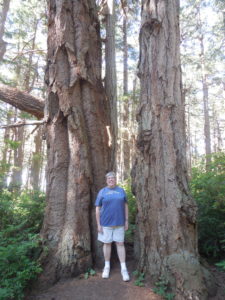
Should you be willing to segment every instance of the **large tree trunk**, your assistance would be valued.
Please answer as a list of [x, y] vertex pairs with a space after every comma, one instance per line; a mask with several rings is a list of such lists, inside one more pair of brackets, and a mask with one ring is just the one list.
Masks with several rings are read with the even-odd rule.
[[93, 205], [97, 192], [104, 184], [105, 174], [108, 170], [109, 154], [108, 139], [106, 126], [108, 125], [105, 96], [101, 81], [101, 54], [99, 24], [96, 13], [95, 1], [62, 0], [58, 1], [52, 0], [48, 2], [49, 19], [48, 44], [48, 66], [46, 74], [46, 81], [48, 85], [48, 96], [46, 108], [47, 132], [48, 165], [47, 176], [47, 206], [42, 233], [47, 242], [49, 252], [41, 279], [43, 284], [55, 281], [60, 278], [78, 274], [85, 271], [92, 265], [93, 259], [98, 261], [102, 256], [96, 240], [96, 234], [95, 217]]
[[187, 172], [185, 148], [184, 104], [182, 100], [181, 89], [181, 79], [179, 49], [179, 8], [177, 0], [149, 0], [142, 0], [142, 18], [140, 34], [140, 50], [139, 73], [141, 84], [140, 108], [138, 116], [139, 128], [137, 143], [138, 156], [132, 173], [133, 181], [133, 189], [137, 199], [138, 211], [137, 223], [138, 227], [138, 238], [135, 245], [136, 253], [139, 259], [138, 268], [151, 275], [156, 281], [161, 274], [168, 279], [174, 288], [176, 295], [176, 299], [206, 299], [207, 292], [203, 277], [203, 268], [200, 267], [197, 245], [196, 214], [196, 205], [190, 195], [187, 180]]
[[111, 138], [110, 136], [111, 150], [111, 154], [110, 169], [116, 171], [117, 165], [116, 161], [117, 145], [117, 137], [118, 133], [117, 124], [117, 86], [116, 71], [115, 48], [115, 0], [106, 0], [107, 9], [106, 18], [106, 31], [105, 54], [105, 62], [106, 60], [105, 69], [105, 86], [106, 94], [110, 109], [110, 130]]

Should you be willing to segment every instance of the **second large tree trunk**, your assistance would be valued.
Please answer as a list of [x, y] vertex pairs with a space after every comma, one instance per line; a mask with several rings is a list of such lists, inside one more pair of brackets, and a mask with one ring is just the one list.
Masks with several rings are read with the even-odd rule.
[[132, 173], [133, 181], [133, 188], [136, 195], [138, 206], [138, 215], [137, 224], [138, 228], [135, 249], [139, 259], [139, 268], [149, 274], [157, 281], [158, 277], [162, 275], [170, 281], [171, 285], [175, 287], [176, 299], [206, 299], [207, 293], [204, 281], [203, 270], [199, 262], [197, 246], [196, 215], [196, 206], [191, 197], [188, 189], [185, 147], [184, 102], [182, 104], [180, 63], [179, 50], [179, 22], [178, 17], [179, 9], [177, 1], [173, 0], [164, 1], [142, 0], [142, 19], [140, 35], [140, 51], [139, 72], [141, 84], [140, 110], [138, 115], [139, 129], [137, 142], [138, 156]]
[[58, 1], [50, 0], [49, 4], [48, 63], [46, 78], [49, 87], [47, 104], [46, 108], [47, 128], [48, 164], [47, 177], [47, 208], [42, 233], [49, 247], [49, 252], [42, 278], [52, 282], [60, 278], [78, 274], [85, 271], [92, 265], [93, 259], [99, 260], [101, 256], [96, 239], [95, 219], [93, 205], [97, 192], [104, 184], [105, 174], [108, 170], [109, 154], [108, 139], [106, 127], [110, 124], [107, 119], [105, 95], [101, 82], [101, 53], [99, 27], [94, 0], [81, 1], [75, 0], [62, 0]]

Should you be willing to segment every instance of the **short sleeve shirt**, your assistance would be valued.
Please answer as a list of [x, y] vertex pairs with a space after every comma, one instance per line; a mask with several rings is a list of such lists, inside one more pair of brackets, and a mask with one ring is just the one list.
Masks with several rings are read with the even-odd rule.
[[127, 197], [125, 192], [123, 188], [117, 186], [113, 188], [110, 188], [106, 187], [100, 190], [98, 194], [96, 199], [95, 206], [99, 206], [101, 207], [100, 212], [100, 225], [105, 227], [112, 226], [124, 226], [125, 222], [125, 204], [127, 201]]

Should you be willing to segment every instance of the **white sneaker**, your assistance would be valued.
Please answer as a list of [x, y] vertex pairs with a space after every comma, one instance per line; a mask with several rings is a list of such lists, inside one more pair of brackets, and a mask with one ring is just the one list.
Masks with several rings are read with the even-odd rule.
[[130, 279], [129, 275], [127, 271], [128, 270], [121, 270], [121, 274], [122, 274], [123, 281], [129, 281]]
[[102, 278], [109, 278], [109, 276], [110, 268], [108, 267], [104, 267], [102, 275]]

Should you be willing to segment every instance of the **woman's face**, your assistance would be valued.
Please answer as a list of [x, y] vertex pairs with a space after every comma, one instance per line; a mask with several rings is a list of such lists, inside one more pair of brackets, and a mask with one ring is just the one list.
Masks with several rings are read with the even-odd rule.
[[111, 188], [115, 187], [116, 185], [116, 178], [113, 176], [108, 176], [106, 180], [107, 184], [108, 187]]

